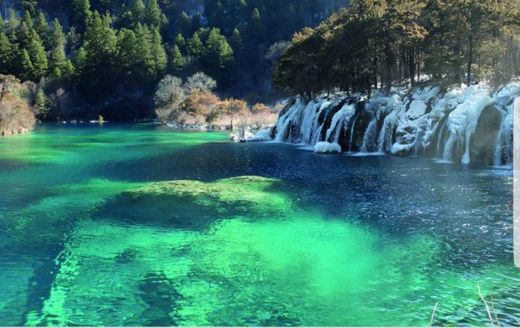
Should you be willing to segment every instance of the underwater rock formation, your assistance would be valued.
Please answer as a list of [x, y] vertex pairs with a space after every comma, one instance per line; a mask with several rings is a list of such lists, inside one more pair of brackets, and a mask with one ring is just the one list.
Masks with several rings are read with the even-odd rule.
[[276, 141], [299, 143], [314, 145], [317, 153], [334, 153], [341, 152], [364, 153], [386, 153], [399, 156], [424, 155], [447, 161], [501, 166], [512, 164], [513, 101], [520, 95], [520, 83], [514, 82], [493, 91], [489, 87], [481, 85], [446, 90], [433, 86], [395, 92], [389, 95], [377, 94], [368, 99], [343, 93], [324, 95], [307, 102], [298, 96], [289, 100], [279, 116], [277, 124], [271, 129], [271, 139]]

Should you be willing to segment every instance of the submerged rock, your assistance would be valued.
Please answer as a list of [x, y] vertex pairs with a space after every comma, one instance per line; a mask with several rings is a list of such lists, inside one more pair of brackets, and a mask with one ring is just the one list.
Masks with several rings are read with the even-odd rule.
[[287, 198], [273, 191], [278, 181], [259, 177], [238, 177], [207, 183], [196, 181], [170, 181], [151, 183], [143, 187], [123, 192], [109, 200], [97, 212], [95, 217], [111, 218], [125, 221], [138, 222], [146, 218], [146, 222], [140, 223], [164, 225], [177, 228], [198, 230], [207, 227], [216, 220], [223, 217], [244, 216], [252, 214], [263, 215], [271, 215], [274, 211], [282, 209], [289, 203]]

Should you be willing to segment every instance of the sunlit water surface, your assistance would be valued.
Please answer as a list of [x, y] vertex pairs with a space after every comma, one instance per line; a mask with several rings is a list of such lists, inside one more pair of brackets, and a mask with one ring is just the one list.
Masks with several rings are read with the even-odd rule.
[[520, 271], [512, 266], [512, 179], [510, 171], [445, 164], [419, 158], [320, 156], [288, 144], [229, 144], [225, 134], [176, 132], [155, 126], [111, 126], [99, 127], [44, 127], [27, 135], [0, 140], [0, 325], [253, 325], [272, 326], [295, 325], [429, 325], [434, 304], [438, 303], [434, 325], [484, 325], [490, 322], [477, 291], [477, 283], [503, 325], [520, 325]]

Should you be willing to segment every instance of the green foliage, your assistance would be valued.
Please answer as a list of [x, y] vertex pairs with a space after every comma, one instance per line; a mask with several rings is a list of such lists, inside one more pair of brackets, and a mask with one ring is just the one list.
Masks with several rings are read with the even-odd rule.
[[189, 54], [194, 57], [198, 57], [202, 56], [204, 50], [204, 46], [201, 39], [200, 34], [200, 30], [193, 35], [193, 37], [189, 40], [188, 45]]
[[214, 27], [209, 33], [206, 43], [205, 48], [205, 57], [206, 63], [209, 67], [220, 68], [224, 68], [228, 64], [233, 61], [233, 50], [229, 45], [225, 37], [220, 34], [220, 30]]
[[178, 30], [180, 31], [181, 35], [191, 35], [192, 33], [192, 23], [189, 17], [186, 12], [183, 11], [179, 16], [177, 24], [178, 26]]
[[[350, 8], [339, 11], [313, 29], [307, 28], [295, 34], [289, 47], [285, 50], [275, 71], [275, 83], [291, 92], [311, 96], [316, 93], [337, 88], [349, 91], [358, 91], [370, 93], [373, 88], [383, 87], [387, 92], [396, 83], [408, 83], [413, 86], [422, 73], [427, 73], [436, 81], [448, 83], [464, 81], [469, 84], [485, 79], [493, 81], [508, 81], [520, 68], [520, 54], [514, 50], [518, 40], [513, 37], [519, 33], [519, 27], [512, 18], [518, 16], [519, 9], [514, 0], [505, 0], [498, 3], [491, 0], [419, 1], [375, 0], [356, 0]], [[506, 60], [514, 69], [505, 69], [497, 58], [497, 52], [502, 57], [515, 57]], [[492, 44], [495, 51], [486, 51]], [[495, 49], [509, 49], [505, 53]]]
[[30, 13], [33, 15], [37, 12], [36, 11], [37, 0], [19, 0], [19, 3], [18, 3], [20, 10], [29, 12]]
[[26, 49], [22, 49], [21, 54], [21, 68], [22, 72], [21, 74], [22, 78], [29, 79], [33, 77], [32, 75], [31, 75], [34, 69], [31, 59], [27, 50]]
[[42, 41], [37, 33], [33, 30], [30, 34], [30, 38], [27, 45], [26, 49], [29, 56], [32, 67], [26, 74], [32, 80], [38, 80], [43, 77], [46, 73], [48, 68], [48, 61], [44, 46]]
[[146, 23], [150, 26], [157, 28], [161, 28], [163, 25], [167, 23], [167, 19], [166, 17], [162, 12], [157, 1], [158, 0], [148, 0], [148, 1], [145, 8], [145, 17]]
[[44, 91], [42, 87], [39, 87], [36, 93], [35, 98], [35, 103], [34, 105], [37, 113], [40, 118], [45, 119], [48, 113], [48, 101]]
[[84, 44], [83, 48], [85, 57], [82, 61], [80, 84], [82, 90], [88, 91], [90, 96], [94, 99], [102, 98], [112, 92], [117, 78], [117, 66], [115, 60], [118, 52], [116, 31], [111, 26], [111, 19], [109, 14], [102, 16], [95, 10], [88, 20], [86, 31], [84, 37]]
[[131, 8], [132, 16], [134, 24], [136, 24], [144, 21], [146, 10], [144, 2], [141, 0], [132, 0]]
[[168, 61], [167, 55], [162, 42], [162, 38], [160, 33], [156, 28], [153, 32], [152, 43], [152, 52], [154, 64], [153, 73], [153, 78], [156, 79], [163, 74], [166, 68]]
[[88, 21], [91, 15], [90, 2], [89, 0], [72, 0], [70, 18], [72, 25], [75, 26], [78, 31], [81, 32], [85, 31]]
[[182, 34], [180, 33], [178, 33], [175, 38], [174, 42], [174, 46], [177, 46], [180, 51], [186, 51], [186, 41]]
[[186, 64], [186, 62], [181, 52], [179, 47], [175, 44], [172, 50], [171, 63], [171, 67], [173, 71], [178, 72], [182, 71], [182, 70]]
[[65, 52], [65, 38], [59, 20], [55, 19], [52, 25], [51, 43], [50, 62], [50, 76], [59, 79], [63, 77], [68, 77], [72, 75], [73, 68], [71, 67], [72, 63], [67, 58]]
[[13, 70], [14, 62], [15, 57], [16, 59], [16, 49], [15, 45], [11, 43], [11, 42], [7, 36], [4, 32], [0, 32], [0, 73], [6, 74]]

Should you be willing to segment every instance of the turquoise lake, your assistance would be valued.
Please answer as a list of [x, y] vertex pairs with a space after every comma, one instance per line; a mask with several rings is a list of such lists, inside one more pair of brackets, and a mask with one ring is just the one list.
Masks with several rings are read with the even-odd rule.
[[38, 326], [172, 326], [336, 326], [429, 326], [433, 307], [438, 303], [433, 325], [489, 325], [485, 307], [478, 294], [477, 283], [502, 325], [520, 325], [520, 269], [513, 267], [512, 174], [510, 170], [437, 163], [429, 159], [382, 156], [358, 157], [344, 155], [320, 156], [294, 145], [270, 143], [231, 144], [226, 133], [180, 132], [153, 125], [113, 125], [97, 126], [46, 125], [29, 134], [0, 140], [0, 326]]

